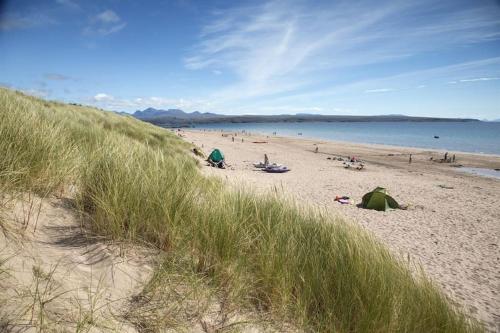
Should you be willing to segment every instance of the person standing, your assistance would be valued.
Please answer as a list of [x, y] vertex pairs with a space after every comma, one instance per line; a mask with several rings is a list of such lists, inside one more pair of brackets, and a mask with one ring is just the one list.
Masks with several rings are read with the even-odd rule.
[[412, 162], [412, 154], [409, 154], [409, 164], [413, 163]]

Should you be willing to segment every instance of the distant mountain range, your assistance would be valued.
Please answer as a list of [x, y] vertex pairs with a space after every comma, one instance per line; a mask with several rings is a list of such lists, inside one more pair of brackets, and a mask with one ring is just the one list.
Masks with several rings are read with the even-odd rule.
[[183, 110], [177, 109], [171, 109], [165, 110], [150, 108], [148, 108], [142, 111], [138, 110], [133, 113], [133, 116], [139, 119], [143, 120], [155, 118], [166, 118], [189, 119], [194, 119], [216, 117], [222, 116], [217, 114], [207, 112], [203, 113], [196, 111], [189, 113], [184, 112]]
[[187, 113], [179, 109], [175, 109], [161, 110], [152, 108], [148, 108], [142, 111], [139, 110], [133, 113], [133, 116], [141, 120], [163, 127], [191, 127], [199, 124], [220, 123], [254, 123], [277, 122], [463, 122], [478, 121], [480, 120], [465, 118], [448, 118], [414, 117], [402, 115], [355, 116], [343, 115], [325, 115], [300, 113], [293, 115], [281, 114], [283, 115], [246, 115], [232, 116], [213, 113], [202, 113], [198, 111]]

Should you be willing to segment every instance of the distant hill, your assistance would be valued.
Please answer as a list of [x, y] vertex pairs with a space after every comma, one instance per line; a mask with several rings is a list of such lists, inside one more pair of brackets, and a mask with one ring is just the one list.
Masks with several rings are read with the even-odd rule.
[[286, 122], [292, 123], [301, 122], [463, 122], [480, 121], [476, 119], [462, 118], [443, 118], [421, 117], [415, 117], [400, 115], [355, 116], [343, 115], [330, 115], [308, 114], [301, 113], [294, 115], [245, 115], [235, 116], [223, 115], [212, 113], [201, 113], [197, 111], [191, 113], [187, 113], [179, 109], [159, 110], [149, 108], [143, 111], [137, 111], [132, 115], [139, 119], [164, 127], [188, 127], [200, 124], [221, 123], [253, 123]]
[[191, 113], [187, 113], [182, 110], [178, 109], [171, 109], [165, 110], [150, 108], [148, 108], [142, 111], [138, 110], [132, 114], [133, 116], [139, 119], [144, 120], [154, 119], [161, 118], [166, 118], [189, 119], [202, 118], [217, 117], [221, 117], [222, 115], [211, 113], [205, 112], [207, 113], [202, 113], [198, 111], [195, 111]]

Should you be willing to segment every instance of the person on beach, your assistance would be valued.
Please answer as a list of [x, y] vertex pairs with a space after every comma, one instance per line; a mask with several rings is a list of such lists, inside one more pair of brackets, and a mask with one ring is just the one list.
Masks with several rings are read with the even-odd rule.
[[412, 154], [410, 154], [409, 157], [409, 164], [413, 163], [412, 162]]
[[264, 154], [264, 164], [265, 166], [269, 165], [269, 160], [267, 154]]
[[319, 149], [317, 146], [315, 149], [315, 153], [318, 153]]
[[232, 140], [233, 143], [235, 140], [233, 135]]
[[452, 158], [452, 162], [455, 163], [455, 154], [453, 154]]
[[447, 161], [448, 153], [447, 151], [444, 155], [444, 161], [446, 162]]

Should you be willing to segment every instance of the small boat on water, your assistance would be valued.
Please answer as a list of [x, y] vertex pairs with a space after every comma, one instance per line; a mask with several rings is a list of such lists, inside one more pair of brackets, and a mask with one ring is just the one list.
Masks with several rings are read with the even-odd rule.
[[439, 139], [440, 137], [436, 135], [434, 137], [435, 139]]

